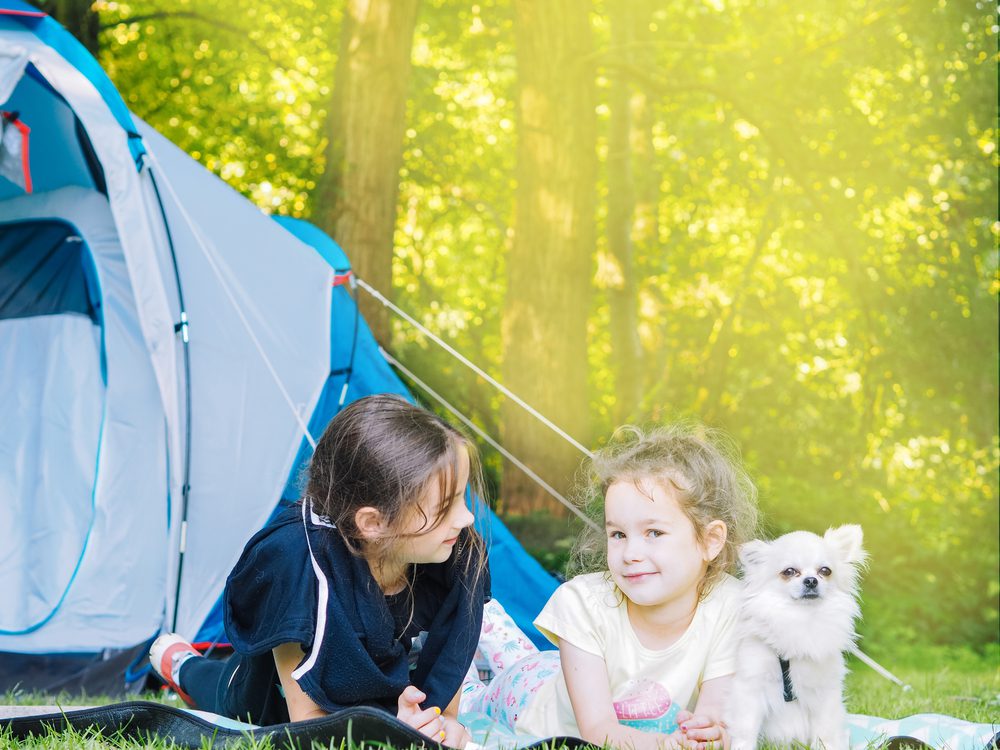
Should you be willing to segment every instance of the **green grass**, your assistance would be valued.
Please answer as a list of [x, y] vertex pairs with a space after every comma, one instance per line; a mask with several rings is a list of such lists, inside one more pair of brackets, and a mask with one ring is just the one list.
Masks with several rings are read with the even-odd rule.
[[[994, 648], [984, 656], [977, 656], [968, 651], [912, 653], [900, 660], [884, 659], [884, 663], [913, 689], [905, 692], [859, 662], [852, 661], [846, 689], [848, 711], [890, 718], [900, 718], [919, 713], [940, 713], [975, 722], [990, 723], [1000, 721], [1000, 661]], [[161, 750], [169, 750], [175, 746], [169, 741], [134, 742], [119, 738], [105, 739], [91, 733], [71, 732], [55, 733], [18, 744], [0, 730], [0, 750], [107, 750], [111, 748]], [[2, 704], [39, 705], [60, 705], [67, 709], [75, 705], [91, 705], [113, 702], [108, 698], [92, 697], [53, 696], [35, 693], [7, 693], [2, 699]], [[269, 741], [255, 743], [249, 739], [240, 745], [247, 750], [276, 750]], [[178, 705], [159, 693], [149, 693], [136, 697], [143, 700], [153, 700]], [[329, 747], [316, 743], [311, 750]], [[341, 748], [336, 750], [355, 750], [354, 746]]]
[[845, 693], [849, 712], [892, 718], [899, 718], [920, 713], [941, 713], [977, 723], [988, 723], [1000, 721], [1000, 664], [983, 662], [979, 667], [970, 669], [969, 665], [937, 664], [930, 668], [886, 665], [904, 682], [911, 686], [911, 690], [904, 691], [859, 662], [852, 660]]

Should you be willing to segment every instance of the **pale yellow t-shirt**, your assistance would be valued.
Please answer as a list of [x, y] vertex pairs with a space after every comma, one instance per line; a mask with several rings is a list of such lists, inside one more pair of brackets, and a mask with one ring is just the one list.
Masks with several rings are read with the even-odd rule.
[[[555, 645], [562, 639], [582, 650], [603, 658], [607, 667], [611, 693], [619, 722], [645, 731], [671, 733], [677, 728], [674, 718], [680, 709], [694, 710], [700, 686], [705, 681], [732, 674], [736, 664], [735, 626], [738, 613], [740, 584], [729, 575], [718, 583], [698, 606], [691, 624], [676, 642], [664, 650], [651, 650], [641, 645], [630, 623], [624, 601], [606, 572], [578, 576], [557, 589], [533, 623]], [[580, 734], [561, 670], [556, 676], [544, 683], [517, 719], [517, 732], [542, 737]]]

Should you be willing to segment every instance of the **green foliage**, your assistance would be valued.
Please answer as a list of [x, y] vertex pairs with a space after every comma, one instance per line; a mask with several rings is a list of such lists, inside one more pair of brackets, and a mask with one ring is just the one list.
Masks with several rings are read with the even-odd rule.
[[529, 553], [544, 567], [560, 576], [566, 571], [573, 543], [582, 530], [583, 524], [576, 516], [562, 517], [540, 512], [531, 514], [505, 517], [504, 522], [508, 528]]
[[[505, 254], [512, 236], [516, 132], [515, 93], [516, 82], [511, 13], [508, 4], [494, 0], [473, 5], [453, 0], [437, 0], [423, 3], [414, 46], [412, 92], [401, 182], [400, 207], [393, 272], [397, 302], [493, 376], [499, 379], [501, 342], [500, 317], [506, 286]], [[499, 395], [463, 366], [448, 358], [406, 324], [397, 325], [394, 343], [402, 360], [494, 436], [498, 435]], [[487, 470], [499, 475], [499, 457], [487, 454]]]
[[128, 106], [196, 159], [267, 210], [298, 216], [306, 214], [310, 194], [322, 169], [325, 140], [323, 131], [335, 64], [338, 14], [331, 6], [307, 0], [244, 3], [233, 0], [213, 0], [207, 3], [179, 0], [167, 9], [149, 0], [122, 2], [99, 0], [94, 4], [101, 17], [102, 63], [122, 93]]
[[[996, 8], [983, 2], [880, 3], [840, 0], [814, 7], [798, 2], [635, 2], [646, 36], [625, 48], [611, 44], [608, 3], [594, 3], [602, 127], [608, 127], [612, 82], [623, 78], [650, 102], [652, 157], [631, 163], [633, 174], [656, 185], [653, 240], [634, 243], [643, 400], [628, 417], [638, 423], [691, 415], [734, 433], [756, 475], [771, 532], [860, 522], [872, 557], [864, 600], [866, 645], [874, 649], [922, 641], [980, 645], [998, 641], [999, 559], [997, 260]], [[423, 2], [416, 35], [394, 259], [396, 301], [490, 373], [500, 373], [500, 316], [506, 292], [505, 255], [513, 233], [517, 86], [511, 12], [507, 0]], [[101, 1], [103, 62], [135, 111], [267, 210], [307, 216], [326, 141], [323, 129], [335, 64], [338, 10], [308, 0], [256, 3], [179, 1], [166, 13], [147, 0], [126, 3]], [[622, 274], [602, 237], [596, 249], [589, 360], [565, 367], [588, 367], [596, 445], [615, 427], [619, 373], [609, 332], [609, 299]], [[393, 344], [399, 359], [496, 437], [500, 398], [489, 386], [400, 323]], [[611, 198], [601, 176], [599, 228]], [[485, 467], [498, 478], [500, 458], [490, 452]], [[606, 164], [608, 141], [604, 132], [595, 146]], [[560, 557], [553, 546], [542, 556], [556, 568]]]

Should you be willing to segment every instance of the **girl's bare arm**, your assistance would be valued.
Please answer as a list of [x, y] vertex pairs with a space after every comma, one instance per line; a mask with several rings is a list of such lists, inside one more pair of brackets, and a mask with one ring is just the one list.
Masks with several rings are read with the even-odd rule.
[[666, 735], [645, 732], [620, 724], [614, 710], [606, 664], [602, 657], [584, 651], [561, 639], [559, 645], [562, 668], [575, 716], [583, 739], [598, 746], [611, 746], [636, 750], [671, 750], [682, 747], [679, 735]]
[[300, 687], [292, 676], [292, 672], [303, 659], [304, 653], [300, 645], [296, 643], [285, 643], [273, 649], [272, 652], [279, 678], [286, 700], [290, 720], [294, 722], [328, 715], [326, 711], [319, 707]]

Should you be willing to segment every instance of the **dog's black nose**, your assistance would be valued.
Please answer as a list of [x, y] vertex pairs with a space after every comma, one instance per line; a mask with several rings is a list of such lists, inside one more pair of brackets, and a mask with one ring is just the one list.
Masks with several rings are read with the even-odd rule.
[[807, 589], [812, 590], [817, 588], [818, 584], [818, 578], [810, 576], [803, 579], [803, 586]]

